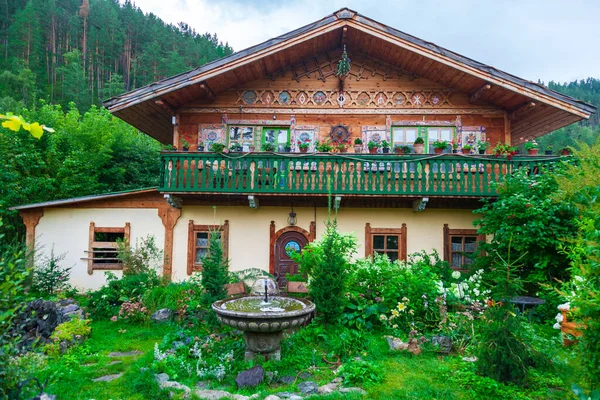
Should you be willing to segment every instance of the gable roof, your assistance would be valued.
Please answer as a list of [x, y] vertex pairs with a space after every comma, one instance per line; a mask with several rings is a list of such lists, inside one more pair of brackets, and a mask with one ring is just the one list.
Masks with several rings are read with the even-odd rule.
[[194, 99], [212, 96], [237, 85], [265, 77], [284, 67], [298, 63], [319, 53], [333, 50], [345, 43], [354, 51], [360, 51], [369, 56], [399, 67], [422, 77], [469, 94], [476, 93], [480, 87], [490, 84], [489, 89], [483, 92], [478, 101], [502, 108], [509, 113], [513, 143], [541, 135], [582, 119], [587, 119], [596, 111], [596, 107], [554, 91], [542, 85], [522, 79], [380, 23], [347, 8], [343, 8], [329, 16], [280, 36], [181, 74], [159, 81], [108, 100], [104, 104], [110, 112], [164, 143], [169, 143], [172, 139], [171, 117], [177, 108]]

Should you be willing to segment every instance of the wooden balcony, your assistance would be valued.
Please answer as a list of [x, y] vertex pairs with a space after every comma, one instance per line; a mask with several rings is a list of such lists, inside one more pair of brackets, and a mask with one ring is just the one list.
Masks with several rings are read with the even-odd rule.
[[305, 154], [291, 153], [226, 153], [186, 152], [163, 152], [161, 156], [162, 168], [159, 191], [166, 193], [273, 194], [292, 195], [296, 194], [313, 195], [341, 194], [365, 196], [393, 196], [488, 197], [497, 195], [491, 183], [503, 180], [504, 176], [522, 167], [535, 174], [542, 172], [544, 166], [550, 168], [562, 160], [559, 156], [516, 156], [512, 159], [487, 155], [442, 154], [406, 155], [383, 154], [379, 155], [344, 153], [340, 154], [318, 153]]

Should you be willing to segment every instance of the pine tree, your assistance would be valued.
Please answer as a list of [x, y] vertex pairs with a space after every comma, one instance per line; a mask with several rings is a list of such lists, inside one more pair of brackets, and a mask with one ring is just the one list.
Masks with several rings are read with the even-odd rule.
[[216, 315], [211, 307], [214, 302], [228, 297], [224, 286], [228, 283], [229, 274], [228, 269], [228, 260], [224, 257], [223, 246], [220, 231], [209, 231], [209, 244], [208, 253], [202, 262], [202, 276], [201, 281], [204, 292], [201, 298], [201, 302], [207, 311], [206, 318], [207, 323], [213, 326], [218, 326], [218, 321]]

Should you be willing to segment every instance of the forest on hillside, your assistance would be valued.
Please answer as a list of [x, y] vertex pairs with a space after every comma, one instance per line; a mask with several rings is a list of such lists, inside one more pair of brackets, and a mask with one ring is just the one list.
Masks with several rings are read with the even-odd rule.
[[[22, 235], [23, 227], [16, 212], [7, 210], [10, 206], [58, 199], [156, 186], [159, 175], [159, 143], [111, 115], [99, 105], [104, 100], [124, 92], [199, 66], [232, 53], [232, 49], [219, 41], [215, 34], [196, 32], [186, 24], [171, 25], [152, 14], [145, 14], [129, 0], [121, 3], [117, 0], [0, 0], [0, 113], [12, 112], [23, 115], [28, 121], [37, 121], [55, 129], [55, 133], [47, 133], [39, 140], [23, 132], [17, 134], [0, 127], [0, 216], [5, 224], [1, 229], [15, 237]], [[591, 143], [600, 135], [600, 116], [597, 112], [590, 121], [584, 121], [556, 131], [539, 139], [543, 149], [552, 146], [556, 149], [582, 141]], [[600, 107], [600, 79], [589, 79], [567, 83], [548, 83], [550, 88]]]

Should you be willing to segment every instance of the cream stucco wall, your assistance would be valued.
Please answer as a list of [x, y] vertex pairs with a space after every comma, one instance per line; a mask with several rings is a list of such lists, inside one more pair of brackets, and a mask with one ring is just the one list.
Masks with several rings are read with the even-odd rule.
[[[36, 229], [36, 245], [38, 258], [48, 254], [54, 245], [55, 254], [67, 253], [63, 265], [73, 267], [71, 271], [71, 284], [80, 289], [97, 289], [106, 282], [103, 271], [96, 271], [90, 276], [87, 272], [87, 261], [80, 258], [87, 256], [90, 222], [94, 221], [96, 226], [123, 227], [127, 221], [131, 224], [131, 240], [134, 244], [138, 239], [151, 234], [155, 237], [157, 246], [162, 250], [164, 243], [164, 227], [155, 209], [63, 208], [47, 208]], [[172, 268], [172, 279], [178, 281], [187, 279], [188, 225], [189, 219], [200, 225], [218, 225], [229, 219], [229, 247], [230, 269], [234, 271], [249, 268], [269, 269], [270, 221], [275, 221], [276, 230], [286, 227], [289, 207], [262, 207], [253, 210], [247, 206], [232, 207], [220, 206], [215, 209], [207, 206], [183, 206], [181, 215], [174, 229]], [[443, 255], [443, 226], [446, 222], [453, 229], [472, 229], [472, 221], [477, 217], [469, 210], [446, 209], [427, 209], [421, 212], [414, 212], [410, 209], [399, 208], [395, 209], [385, 208], [372, 209], [344, 208], [343, 203], [337, 215], [339, 229], [343, 232], [354, 232], [359, 242], [358, 257], [364, 257], [365, 224], [370, 223], [372, 228], [400, 228], [404, 222], [407, 226], [407, 254], [423, 250], [431, 251], [435, 249]], [[324, 234], [327, 212], [326, 208], [294, 208], [297, 215], [297, 226], [309, 231], [311, 221], [316, 221], [317, 240]]]
[[[92, 221], [99, 227], [123, 227], [126, 222], [130, 222], [131, 243], [135, 244], [137, 240], [151, 234], [155, 237], [157, 247], [162, 250], [164, 245], [164, 227], [155, 209], [150, 209], [68, 208], [46, 208], [35, 231], [36, 239], [36, 261], [49, 254], [53, 247], [55, 254], [65, 253], [65, 259], [61, 262], [64, 267], [71, 267], [71, 284], [80, 290], [100, 288], [105, 282], [104, 271], [94, 271], [92, 275], [87, 274], [87, 261], [80, 259], [87, 257], [87, 253], [89, 241], [89, 226]], [[113, 271], [116, 275], [120, 276], [120, 271]]]
[[[188, 223], [190, 219], [200, 225], [218, 225], [229, 219], [229, 247], [230, 269], [234, 271], [249, 268], [269, 269], [270, 221], [275, 221], [276, 231], [286, 226], [289, 208], [281, 207], [261, 207], [257, 210], [247, 207], [217, 207], [216, 213], [212, 207], [184, 206], [179, 220], [174, 231], [173, 279], [186, 279], [188, 235]], [[355, 232], [359, 242], [358, 257], [364, 257], [365, 223], [370, 223], [372, 228], [400, 228], [404, 222], [407, 226], [407, 254], [413, 253], [424, 249], [430, 252], [435, 248], [443, 256], [443, 226], [446, 222], [451, 229], [473, 229], [472, 222], [476, 216], [469, 210], [443, 209], [427, 209], [421, 212], [414, 212], [410, 209], [368, 209], [346, 208], [342, 206], [337, 215], [339, 229], [343, 232]], [[317, 240], [324, 234], [327, 210], [323, 208], [294, 208], [297, 214], [298, 226], [308, 231], [312, 220], [317, 222]]]

